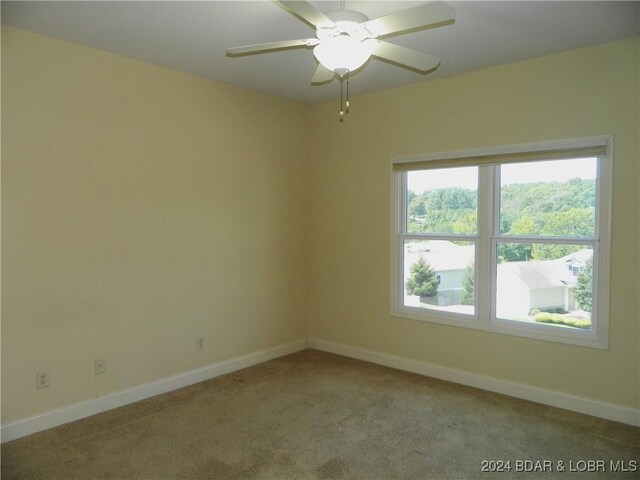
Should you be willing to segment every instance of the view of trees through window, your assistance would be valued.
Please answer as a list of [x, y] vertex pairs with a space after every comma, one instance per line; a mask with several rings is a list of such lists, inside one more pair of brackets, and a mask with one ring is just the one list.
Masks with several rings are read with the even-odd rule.
[[477, 191], [458, 187], [451, 187], [426, 191], [418, 194], [412, 191], [408, 191], [407, 204], [407, 211], [408, 217], [407, 228], [409, 233], [475, 233], [477, 226], [477, 217], [476, 213]]
[[[495, 297], [497, 318], [551, 324], [565, 327], [587, 329], [591, 328], [593, 242], [595, 230], [597, 159], [581, 159], [500, 165], [499, 201], [496, 205], [499, 220], [496, 245], [497, 273]], [[478, 166], [408, 172], [406, 196], [406, 230], [408, 234], [432, 234], [429, 240], [405, 240], [405, 304], [415, 306], [473, 314], [475, 277], [473, 264], [475, 243], [464, 239], [449, 238], [437, 239], [438, 235], [462, 234], [471, 237], [477, 233]], [[455, 285], [447, 284], [456, 295], [437, 295], [438, 284], [434, 280], [436, 274], [444, 278], [455, 278]], [[429, 262], [447, 266], [450, 271], [441, 271]], [[558, 242], [548, 238], [536, 241], [535, 237], [556, 237], [563, 240]], [[454, 303], [442, 304], [443, 297]], [[428, 290], [431, 295], [420, 295]]]

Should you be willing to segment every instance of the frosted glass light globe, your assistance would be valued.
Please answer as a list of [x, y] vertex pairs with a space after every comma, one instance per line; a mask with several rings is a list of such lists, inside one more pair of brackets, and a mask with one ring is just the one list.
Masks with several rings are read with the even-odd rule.
[[313, 50], [314, 55], [321, 64], [326, 68], [339, 74], [355, 71], [363, 65], [369, 58], [372, 52], [372, 48], [366, 43], [348, 36], [349, 35], [339, 35], [321, 41]]

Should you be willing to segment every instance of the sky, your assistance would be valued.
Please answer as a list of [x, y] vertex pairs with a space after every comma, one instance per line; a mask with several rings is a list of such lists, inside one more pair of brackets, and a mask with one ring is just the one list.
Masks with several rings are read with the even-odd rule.
[[[573, 178], [596, 179], [597, 159], [587, 159], [552, 161], [545, 161], [505, 165], [501, 166], [501, 181], [502, 185], [522, 183], [551, 182], [552, 181], [565, 182]], [[478, 167], [458, 167], [460, 168], [441, 169], [430, 171], [424, 171], [408, 172], [408, 189], [417, 193], [421, 193], [428, 190], [458, 186], [467, 189], [477, 189], [477, 177]]]

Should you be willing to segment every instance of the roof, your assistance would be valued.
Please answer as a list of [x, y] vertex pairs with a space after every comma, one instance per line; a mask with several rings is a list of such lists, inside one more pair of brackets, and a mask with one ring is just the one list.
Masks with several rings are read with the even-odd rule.
[[593, 257], [593, 249], [582, 249], [578, 251], [565, 256], [558, 259], [558, 261], [562, 261], [566, 263], [576, 264], [580, 264], [584, 265], [587, 261]]
[[437, 272], [457, 270], [462, 270], [466, 269], [468, 265], [474, 263], [475, 257], [475, 250], [473, 245], [458, 245], [450, 241], [442, 240], [430, 240], [428, 241], [417, 241], [408, 243], [406, 246], [405, 263], [412, 264], [421, 257]]
[[575, 283], [575, 278], [567, 268], [563, 261], [555, 260], [548, 260], [546, 261], [534, 261], [506, 262], [498, 265], [498, 276], [511, 275], [515, 276], [530, 289], [535, 289], [559, 287], [563, 287], [570, 283]]

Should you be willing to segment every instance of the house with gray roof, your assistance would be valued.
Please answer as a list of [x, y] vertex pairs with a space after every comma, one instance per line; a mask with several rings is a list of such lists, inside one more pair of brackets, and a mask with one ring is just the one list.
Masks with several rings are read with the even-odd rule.
[[[460, 245], [445, 240], [411, 241], [405, 245], [404, 260], [405, 284], [410, 276], [410, 267], [422, 257], [434, 270], [438, 279], [438, 296], [428, 301], [435, 305], [446, 306], [459, 304], [462, 291], [462, 280], [466, 268], [474, 263], [475, 257], [475, 249], [473, 245]], [[418, 298], [412, 299], [407, 295], [405, 299], [405, 304], [409, 305], [413, 299], [413, 303], [419, 302]]]
[[496, 312], [498, 317], [511, 319], [526, 318], [532, 309], [546, 310], [551, 309], [562, 309], [566, 311], [573, 311], [579, 309], [575, 299], [575, 290], [577, 283], [577, 275], [594, 253], [589, 249], [585, 249], [555, 260], [507, 262], [498, 265], [497, 274], [497, 295]]
[[[553, 309], [562, 309], [566, 311], [574, 311], [579, 309], [575, 299], [575, 291], [578, 273], [592, 257], [593, 253], [591, 249], [583, 249], [555, 260], [505, 262], [497, 266], [497, 314], [498, 318], [527, 319], [532, 309], [538, 309], [542, 311]], [[405, 282], [410, 278], [410, 266], [422, 258], [435, 270], [439, 283], [438, 295], [433, 298], [423, 299], [405, 294], [405, 305], [419, 306], [421, 301], [442, 307], [459, 305], [463, 288], [462, 281], [466, 268], [474, 263], [475, 257], [474, 245], [459, 245], [446, 240], [410, 241], [405, 245], [404, 256], [404, 268]]]

